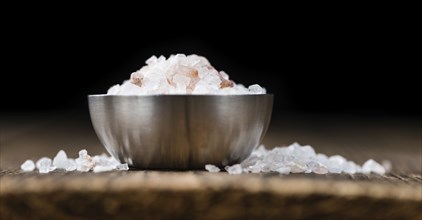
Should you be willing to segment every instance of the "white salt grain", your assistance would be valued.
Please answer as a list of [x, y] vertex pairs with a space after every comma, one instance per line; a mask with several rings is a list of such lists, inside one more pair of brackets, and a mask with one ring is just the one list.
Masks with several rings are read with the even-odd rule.
[[87, 150], [83, 149], [84, 150], [79, 151], [79, 158], [75, 159], [76, 165], [76, 170], [82, 172], [87, 172], [94, 168], [95, 163], [92, 159], [88, 154]]
[[220, 172], [220, 169], [216, 166], [211, 164], [207, 164], [206, 166], [205, 164], [205, 169], [210, 172], [215, 173]]
[[88, 153], [86, 149], [83, 149], [79, 151], [79, 158], [84, 159], [88, 156]]
[[47, 163], [43, 161], [50, 161], [50, 165], [51, 163], [51, 159], [47, 157], [43, 157], [41, 158], [38, 160], [37, 160], [36, 164], [36, 168], [39, 169], [40, 169], [41, 165], [41, 162]]
[[37, 167], [39, 171], [39, 173], [48, 173], [56, 169], [56, 167], [52, 166], [52, 162], [50, 158], [49, 158], [43, 157], [45, 158], [41, 158], [38, 162], [37, 160]]
[[66, 171], [73, 171], [77, 169], [77, 165], [75, 161], [75, 160], [70, 158], [69, 160], [68, 158], [68, 167], [67, 165]]
[[78, 158], [74, 161], [76, 162], [76, 170], [82, 172], [87, 172], [91, 170], [94, 166], [94, 163], [92, 161]]
[[289, 167], [280, 167], [275, 170], [275, 171], [281, 174], [289, 174], [291, 170], [291, 168]]
[[129, 167], [127, 163], [123, 163], [125, 164], [119, 164], [116, 166], [116, 170], [129, 170]]
[[352, 161], [348, 161], [344, 164], [343, 168], [343, 172], [350, 174], [355, 174], [357, 171], [357, 165]]
[[362, 172], [367, 174], [373, 172], [371, 173], [376, 173], [381, 175], [385, 174], [386, 171], [385, 171], [384, 167], [372, 159], [370, 159], [364, 163], [362, 167]]
[[231, 166], [226, 166], [225, 168], [228, 173], [231, 174], [241, 174], [242, 172], [242, 166], [240, 164], [236, 164]]
[[287, 165], [291, 168], [291, 172], [294, 173], [303, 173], [307, 170], [309, 169], [307, 167], [305, 163], [304, 165], [304, 161], [298, 160], [299, 161], [289, 162]]
[[21, 169], [25, 172], [31, 172], [35, 170], [35, 165], [33, 161], [31, 160], [27, 160], [21, 165]]
[[100, 172], [105, 172], [112, 171], [114, 168], [111, 166], [104, 166], [98, 165], [93, 168], [93, 172], [97, 173]]
[[60, 150], [54, 158], [53, 161], [53, 166], [54, 166], [58, 169], [67, 169], [69, 165], [68, 159], [66, 153], [62, 150]]

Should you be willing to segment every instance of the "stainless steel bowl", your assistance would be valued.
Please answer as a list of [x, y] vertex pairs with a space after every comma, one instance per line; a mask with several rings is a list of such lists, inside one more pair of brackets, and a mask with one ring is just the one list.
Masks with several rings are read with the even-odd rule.
[[268, 127], [272, 113], [273, 95], [267, 94], [265, 95], [161, 95], [139, 96], [123, 96], [89, 95], [88, 97], [91, 120], [98, 137], [109, 153], [122, 162], [126, 162], [131, 166], [143, 169], [203, 169], [205, 164], [223, 165], [237, 163], [249, 156], [253, 149], [259, 145]]

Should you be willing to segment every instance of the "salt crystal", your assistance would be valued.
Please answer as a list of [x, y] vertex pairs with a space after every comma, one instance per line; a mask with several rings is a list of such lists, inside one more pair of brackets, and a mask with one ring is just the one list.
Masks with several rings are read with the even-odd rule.
[[315, 151], [311, 146], [307, 145], [305, 146], [303, 146], [298, 149], [300, 149], [301, 157], [309, 158], [317, 156], [316, 155]]
[[264, 173], [268, 173], [274, 170], [272, 169], [273, 167], [271, 164], [267, 163], [265, 163], [265, 164], [261, 162], [262, 163], [258, 164], [261, 169], [261, 172]]
[[56, 169], [56, 167], [52, 166], [52, 160], [50, 158], [44, 157], [45, 158], [41, 158], [38, 162], [37, 160], [37, 167], [39, 171], [39, 173], [48, 173]]
[[86, 149], [83, 149], [79, 151], [79, 158], [83, 159], [87, 157], [88, 155], [88, 153]]
[[352, 161], [348, 161], [344, 164], [343, 168], [343, 172], [350, 174], [354, 174], [358, 171], [357, 170], [356, 164]]
[[[139, 93], [142, 93], [143, 91], [140, 87], [135, 85], [132, 83], [128, 81], [125, 81], [122, 85], [117, 88], [114, 89], [112, 88], [109, 89], [110, 95], [135, 95]], [[117, 86], [112, 86], [115, 87]]]
[[251, 166], [247, 169], [248, 172], [255, 173], [259, 173], [263, 170], [262, 169], [260, 164], [255, 164], [257, 165]]
[[100, 172], [105, 172], [112, 171], [114, 168], [111, 166], [106, 166], [98, 165], [93, 168], [93, 172], [97, 173]]
[[111, 167], [115, 166], [115, 163], [114, 162], [110, 160], [110, 158], [105, 155], [98, 155], [93, 157], [92, 158], [92, 162], [95, 163], [96, 166], [113, 166]]
[[112, 95], [116, 95], [120, 93], [120, 85], [116, 84], [118, 85], [115, 85], [111, 87], [108, 89], [107, 94]]
[[289, 167], [280, 167], [275, 170], [275, 171], [279, 173], [280, 174], [289, 174], [291, 170], [291, 168]]
[[330, 162], [337, 165], [341, 165], [345, 163], [346, 162], [348, 161], [343, 157], [339, 155], [335, 155], [333, 156], [332, 156], [328, 158]]
[[36, 168], [39, 169], [40, 169], [41, 163], [43, 161], [48, 161], [49, 159], [51, 165], [51, 159], [47, 157], [43, 157], [41, 158], [38, 160], [37, 160], [36, 164]]
[[345, 158], [339, 155], [335, 155], [328, 158], [328, 168], [330, 173], [340, 173], [344, 170], [343, 169], [344, 164], [348, 161]]
[[129, 167], [127, 163], [123, 163], [125, 164], [120, 164], [116, 166], [116, 170], [129, 170]]
[[264, 94], [266, 93], [265, 89], [260, 86], [256, 84], [249, 86], [248, 89], [250, 94]]
[[76, 169], [81, 172], [87, 172], [91, 170], [94, 166], [94, 163], [88, 160], [85, 160], [83, 159], [78, 158], [75, 160], [77, 167]]
[[205, 169], [208, 171], [213, 173], [220, 172], [220, 169], [216, 166], [211, 164], [207, 164], [206, 166], [205, 164]]
[[312, 160], [306, 163], [308, 170], [304, 172], [307, 173], [313, 173], [311, 172], [318, 174], [324, 174], [328, 173], [328, 168], [324, 165], [316, 161]]
[[308, 171], [308, 169], [305, 163], [303, 162], [305, 161], [296, 161], [292, 162], [289, 162], [288, 165], [290, 168], [292, 173], [304, 173], [307, 169]]
[[87, 172], [94, 168], [95, 162], [93, 162], [91, 157], [88, 154], [87, 150], [83, 149], [84, 150], [79, 151], [79, 158], [75, 159], [76, 165], [76, 169], [81, 172]]
[[54, 158], [53, 161], [53, 166], [54, 166], [58, 169], [67, 169], [69, 165], [68, 159], [66, 153], [62, 150], [60, 150]]
[[242, 172], [242, 168], [240, 164], [236, 164], [231, 166], [226, 166], [225, 168], [228, 173], [231, 174], [241, 174]]
[[29, 172], [34, 171], [35, 167], [35, 165], [33, 161], [31, 160], [27, 160], [21, 165], [21, 169], [25, 172]]
[[329, 171], [327, 167], [323, 165], [318, 165], [320, 166], [315, 166], [312, 170], [313, 173], [318, 174], [327, 174]]
[[372, 159], [369, 159], [363, 164], [362, 168], [362, 172], [368, 174], [372, 172], [372, 173], [376, 173], [382, 175], [386, 172], [384, 167]]
[[327, 155], [319, 153], [317, 153], [315, 158], [318, 162], [325, 165], [326, 166], [327, 166], [329, 162], [328, 159]]
[[69, 158], [67, 164], [68, 162], [68, 165], [66, 169], [66, 171], [73, 171], [77, 169], [77, 165], [75, 161], [76, 160]]

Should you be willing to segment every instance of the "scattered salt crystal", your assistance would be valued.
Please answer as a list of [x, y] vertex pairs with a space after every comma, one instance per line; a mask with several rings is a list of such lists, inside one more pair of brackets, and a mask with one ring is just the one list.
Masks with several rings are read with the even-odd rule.
[[53, 161], [53, 166], [54, 166], [58, 169], [67, 169], [69, 165], [68, 159], [66, 153], [62, 150], [60, 150], [54, 158]]
[[34, 170], [35, 169], [35, 165], [33, 161], [31, 160], [27, 160], [21, 165], [21, 169], [25, 172], [30, 172]]
[[107, 92], [108, 95], [137, 95], [160, 94], [213, 94], [222, 95], [245, 94], [265, 94], [267, 90], [256, 84], [252, 85], [247, 88], [240, 84], [237, 84], [230, 80], [228, 74], [223, 71], [217, 71], [204, 56], [177, 54], [169, 56], [167, 60], [164, 56], [157, 57], [153, 56], [146, 60], [146, 65], [139, 70], [131, 74], [129, 80], [123, 82], [122, 85], [113, 85]]
[[94, 172], [102, 172], [116, 170], [129, 170], [129, 167], [127, 163], [122, 164], [112, 156], [108, 156], [104, 154], [92, 157], [88, 154], [87, 150], [83, 149], [84, 150], [79, 151], [79, 157], [75, 159], [68, 158], [66, 154], [63, 150], [60, 150], [54, 158], [53, 161], [47, 157], [41, 157], [34, 165], [34, 162], [30, 160], [25, 161], [21, 166], [21, 168], [24, 172], [28, 172], [33, 171], [36, 167], [40, 173], [48, 173], [56, 169], [60, 169], [68, 171], [72, 171], [77, 170], [81, 172], [88, 172], [92, 170]]
[[105, 172], [112, 171], [114, 168], [111, 166], [107, 166], [97, 165], [99, 166], [95, 166], [93, 169], [93, 172], [97, 173], [100, 172]]
[[76, 164], [76, 170], [77, 170], [81, 172], [87, 172], [91, 170], [94, 166], [94, 163], [92, 161], [78, 158], [75, 160]]
[[36, 163], [36, 168], [39, 169], [40, 169], [41, 165], [41, 162], [44, 161], [48, 161], [49, 159], [51, 165], [51, 159], [47, 157], [43, 157], [39, 159]]
[[[343, 173], [351, 174], [360, 173], [371, 173], [383, 174], [391, 168], [391, 162], [383, 162], [383, 166], [371, 159], [364, 163], [362, 167], [354, 162], [348, 160], [342, 156], [338, 155], [329, 156], [319, 153], [317, 154], [313, 148], [309, 145], [303, 146], [297, 143], [294, 143], [285, 147], [275, 147], [272, 149], [267, 149], [262, 145], [253, 151], [249, 157], [244, 160], [239, 164], [225, 167], [226, 171], [231, 174], [250, 173], [258, 173], [277, 172], [281, 174], [298, 173], [313, 173], [317, 174], [338, 173], [336, 174]], [[212, 173], [212, 167], [216, 167], [213, 165], [207, 165], [205, 169]]]
[[225, 168], [228, 173], [231, 174], [241, 174], [242, 172], [242, 166], [240, 164], [236, 164], [231, 166], [226, 166]]
[[328, 158], [328, 159], [333, 165], [340, 166], [347, 162], [347, 160], [343, 157], [339, 155], [335, 155]]
[[129, 167], [127, 163], [123, 163], [125, 164], [120, 164], [116, 166], [116, 170], [129, 170]]
[[297, 161], [293, 162], [289, 162], [287, 165], [291, 168], [291, 172], [294, 173], [302, 173], [306, 171], [307, 169], [308, 171], [308, 169], [305, 163], [303, 162], [305, 161]]
[[362, 168], [362, 172], [368, 174], [372, 172], [372, 173], [376, 173], [382, 175], [386, 172], [384, 167], [372, 159], [369, 159], [363, 164]]
[[289, 167], [280, 167], [275, 170], [275, 171], [281, 174], [289, 174], [291, 170], [291, 168]]
[[254, 166], [253, 166], [248, 170], [252, 173], [260, 173], [262, 169], [261, 170], [261, 165], [256, 165]]
[[84, 159], [88, 156], [88, 153], [86, 149], [83, 149], [79, 151], [79, 158]]
[[50, 158], [44, 157], [45, 158], [41, 158], [38, 162], [37, 160], [37, 167], [39, 171], [39, 173], [48, 173], [56, 169], [56, 167], [52, 166], [52, 160]]
[[307, 165], [306, 163], [308, 170], [304, 172], [306, 173], [309, 173], [324, 174], [328, 173], [328, 167], [327, 167], [319, 162], [311, 160], [312, 161], [307, 162]]
[[327, 167], [323, 165], [319, 165], [319, 166], [314, 167], [312, 170], [313, 173], [320, 174], [327, 174], [329, 170], [328, 169]]
[[77, 165], [75, 161], [75, 160], [70, 158], [69, 160], [68, 158], [68, 167], [67, 165], [66, 171], [73, 171], [77, 169]]
[[79, 158], [75, 159], [76, 165], [76, 170], [80, 171], [81, 172], [87, 172], [94, 168], [95, 163], [91, 157], [88, 153], [87, 150], [83, 149], [84, 150], [79, 151]]
[[316, 152], [315, 151], [311, 146], [307, 145], [303, 146], [301, 148], [302, 153], [304, 157], [308, 157], [309, 158], [314, 157], [316, 156]]
[[211, 164], [207, 164], [206, 166], [205, 164], [205, 169], [210, 172], [217, 173], [215, 172], [220, 172], [220, 169], [216, 166]]
[[348, 161], [344, 164], [343, 168], [343, 172], [350, 174], [355, 174], [357, 171], [357, 165], [352, 161]]
[[328, 158], [328, 168], [330, 173], [340, 173], [344, 170], [343, 169], [344, 164], [348, 161], [345, 158], [339, 155], [335, 155]]
[[92, 157], [92, 162], [94, 162], [96, 166], [114, 166], [114, 163], [111, 161], [110, 160], [106, 155], [99, 155]]

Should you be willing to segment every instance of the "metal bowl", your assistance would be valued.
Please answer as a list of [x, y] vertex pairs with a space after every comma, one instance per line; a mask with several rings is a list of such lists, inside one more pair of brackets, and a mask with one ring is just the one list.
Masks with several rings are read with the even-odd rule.
[[204, 168], [204, 164], [227, 165], [237, 163], [248, 157], [254, 148], [258, 146], [261, 142], [270, 122], [273, 102], [273, 95], [165, 95], [131, 96], [88, 95], [89, 109], [92, 123], [98, 137], [109, 153], [122, 162], [126, 162], [133, 167], [143, 169], [174, 169], [179, 170]]

